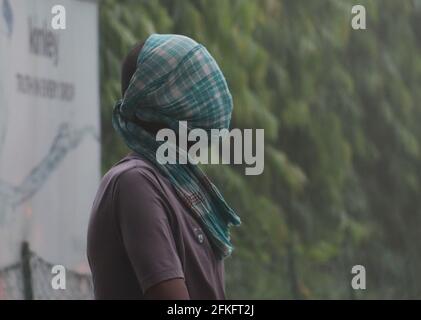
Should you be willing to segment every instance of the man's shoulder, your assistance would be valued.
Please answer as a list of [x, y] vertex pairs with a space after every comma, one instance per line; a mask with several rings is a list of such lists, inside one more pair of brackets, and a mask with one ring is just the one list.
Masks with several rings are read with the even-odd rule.
[[[115, 164], [105, 175], [101, 183], [103, 188], [110, 190], [103, 193], [116, 204], [114, 208], [121, 208], [114, 211], [119, 217], [124, 216], [130, 216], [134, 214], [148, 217], [150, 212], [158, 211], [157, 204], [164, 200], [163, 193], [162, 178], [157, 169], [147, 161], [137, 156], [129, 156], [125, 157]], [[156, 213], [155, 217], [160, 217]]]
[[118, 162], [112, 167], [108, 171], [103, 177], [103, 181], [108, 183], [110, 182], [114, 184], [123, 184], [137, 182], [146, 182], [153, 183], [157, 179], [159, 175], [156, 168], [153, 167], [150, 163], [138, 156], [132, 154], [125, 157]]

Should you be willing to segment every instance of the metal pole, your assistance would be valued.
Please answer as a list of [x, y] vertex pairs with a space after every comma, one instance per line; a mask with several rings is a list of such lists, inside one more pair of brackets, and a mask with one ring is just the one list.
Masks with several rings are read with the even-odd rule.
[[24, 299], [27, 300], [33, 300], [32, 276], [31, 272], [30, 261], [30, 252], [29, 243], [25, 241], [22, 243], [21, 250], [22, 271], [23, 285], [23, 289]]

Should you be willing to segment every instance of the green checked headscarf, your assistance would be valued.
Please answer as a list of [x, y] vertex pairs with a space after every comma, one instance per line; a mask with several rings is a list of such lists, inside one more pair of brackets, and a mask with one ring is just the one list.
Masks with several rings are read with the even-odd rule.
[[[179, 121], [187, 121], [188, 130], [199, 128], [206, 130], [210, 134], [210, 129], [224, 129], [229, 127], [233, 105], [231, 95], [224, 77], [216, 62], [204, 46], [185, 36], [152, 34], [146, 41], [138, 56], [136, 70], [122, 99], [116, 103], [113, 113], [113, 125], [131, 149], [154, 165], [173, 185], [179, 198], [189, 210], [201, 223], [218, 257], [223, 258], [229, 256], [233, 249], [230, 239], [229, 230], [230, 225], [240, 225], [240, 219], [228, 205], [218, 190], [199, 167], [190, 163], [184, 164], [162, 164], [157, 159], [156, 151], [162, 142], [156, 141], [156, 137], [137, 124], [136, 119], [153, 123], [161, 123], [178, 133]], [[177, 148], [177, 155], [189, 157], [184, 150]]]

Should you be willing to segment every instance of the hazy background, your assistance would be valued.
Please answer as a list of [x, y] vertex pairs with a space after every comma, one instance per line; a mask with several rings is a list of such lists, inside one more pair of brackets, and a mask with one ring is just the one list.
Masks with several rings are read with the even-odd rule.
[[[204, 44], [219, 63], [226, 77], [234, 98], [233, 128], [265, 128], [265, 171], [260, 177], [245, 176], [243, 167], [207, 166], [206, 169], [242, 218], [242, 227], [233, 229], [233, 241], [236, 247], [233, 257], [226, 261], [227, 294], [232, 298], [421, 298], [421, 234], [421, 148], [421, 90], [421, 7], [419, 1], [405, 0], [372, 1], [304, 0], [192, 0], [128, 1], [104, 0], [99, 2], [100, 14], [101, 102], [102, 118], [102, 167], [103, 173], [128, 151], [112, 128], [110, 117], [113, 104], [120, 95], [120, 62], [131, 46], [155, 32], [185, 34]], [[358, 292], [351, 289], [351, 267], [358, 264], [366, 266], [367, 290]], [[364, 4], [367, 14], [367, 30], [351, 29], [351, 6]]]

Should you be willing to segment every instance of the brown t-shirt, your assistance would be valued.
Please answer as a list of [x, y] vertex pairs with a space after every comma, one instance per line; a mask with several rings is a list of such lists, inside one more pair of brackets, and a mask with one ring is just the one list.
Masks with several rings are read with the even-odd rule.
[[145, 291], [152, 286], [166, 280], [177, 278], [184, 278], [191, 299], [224, 299], [224, 268], [222, 260], [217, 259], [206, 236], [198, 222], [191, 215], [179, 200], [170, 182], [150, 164], [132, 152], [110, 169], [103, 178], [93, 204], [88, 232], [87, 254], [93, 278], [95, 299], [142, 299]]

